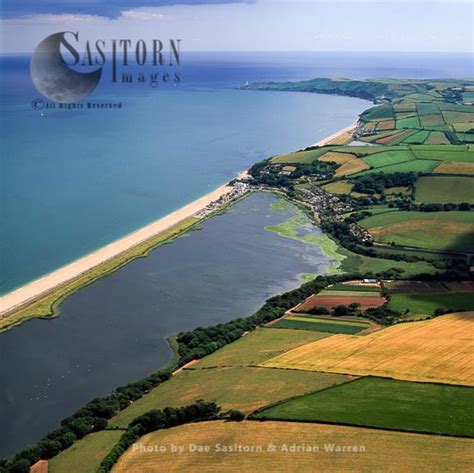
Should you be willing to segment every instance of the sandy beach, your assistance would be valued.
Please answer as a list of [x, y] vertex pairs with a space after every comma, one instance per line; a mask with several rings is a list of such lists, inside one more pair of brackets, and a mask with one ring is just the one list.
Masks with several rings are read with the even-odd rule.
[[326, 137], [319, 141], [311, 145], [312, 146], [324, 146], [328, 144], [333, 140], [345, 133], [353, 131], [356, 127], [357, 125], [357, 121], [352, 124], [347, 127], [346, 127], [327, 137]]
[[230, 192], [232, 188], [225, 185], [160, 219], [111, 243], [104, 247], [52, 272], [7, 294], [0, 298], [0, 318], [7, 317], [9, 313], [55, 288], [73, 279], [98, 265], [115, 257], [125, 251], [147, 240], [168, 229], [179, 222], [195, 214], [224, 195]]
[[[100, 264], [116, 257], [122, 253], [168, 229], [183, 220], [194, 215], [224, 195], [231, 191], [231, 187], [224, 185], [174, 212], [120, 239], [113, 242], [106, 246], [21, 287], [0, 298], [0, 318], [9, 317], [15, 310], [35, 300], [39, 297], [77, 277]], [[319, 141], [311, 146], [324, 146], [342, 134], [353, 130], [357, 126], [357, 121], [349, 126]], [[248, 176], [248, 171], [243, 171], [236, 176], [244, 181]]]

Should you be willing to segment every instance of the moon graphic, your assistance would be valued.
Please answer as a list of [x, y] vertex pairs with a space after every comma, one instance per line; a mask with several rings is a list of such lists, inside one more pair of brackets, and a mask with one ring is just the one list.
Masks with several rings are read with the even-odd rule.
[[71, 103], [76, 102], [91, 93], [97, 86], [102, 74], [102, 69], [100, 68], [92, 72], [82, 73], [70, 69], [63, 59], [60, 50], [61, 41], [65, 32], [60, 32], [49, 36], [42, 41], [37, 47], [33, 53], [30, 64], [30, 72], [32, 80], [38, 91], [48, 98], [56, 102], [65, 103]]

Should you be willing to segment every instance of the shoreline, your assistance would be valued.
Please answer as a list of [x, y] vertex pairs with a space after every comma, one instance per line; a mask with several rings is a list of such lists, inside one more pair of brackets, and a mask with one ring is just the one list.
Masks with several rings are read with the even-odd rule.
[[187, 219], [191, 218], [232, 191], [232, 187], [227, 183], [171, 213], [96, 250], [43, 276], [28, 283], [0, 297], [0, 320], [5, 320], [13, 316], [16, 312], [57, 288], [85, 274], [96, 267], [113, 259], [159, 235]]
[[324, 138], [313, 144], [309, 146], [312, 147], [320, 147], [325, 146], [329, 144], [333, 141], [345, 134], [348, 133], [346, 134], [352, 133], [356, 128], [358, 123], [358, 119], [355, 122], [348, 126], [340, 130], [329, 136]]
[[[177, 236], [230, 202], [221, 202], [221, 198], [231, 193], [234, 188], [227, 183], [161, 218], [59, 268], [32, 281], [0, 297], [0, 333], [33, 318], [50, 318], [56, 315], [56, 309], [63, 299], [77, 290], [114, 271], [136, 258], [145, 255], [156, 246]], [[353, 131], [357, 125], [357, 121], [342, 129], [310, 146], [323, 146], [340, 137]], [[239, 173], [235, 178], [243, 180], [248, 177], [248, 169]], [[207, 216], [201, 213], [211, 207]], [[138, 254], [126, 255], [136, 249]], [[109, 266], [100, 271], [102, 266]], [[97, 270], [99, 274], [93, 274]]]

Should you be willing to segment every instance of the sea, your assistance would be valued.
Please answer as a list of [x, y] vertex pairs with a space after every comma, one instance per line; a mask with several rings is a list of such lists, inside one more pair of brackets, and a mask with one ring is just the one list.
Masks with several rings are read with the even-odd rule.
[[37, 110], [33, 108], [34, 100], [45, 99], [34, 87], [29, 74], [29, 55], [0, 55], [1, 185], [1, 255], [0, 294], [8, 292], [97, 249], [173, 211], [226, 182], [258, 160], [307, 146], [353, 122], [356, 116], [370, 105], [367, 101], [354, 98], [297, 93], [242, 91], [235, 88], [249, 82], [275, 80], [299, 80], [317, 77], [344, 77], [361, 79], [375, 77], [429, 78], [473, 76], [472, 58], [464, 54], [294, 53], [182, 52], [179, 70], [180, 84], [159, 84], [155, 89], [146, 84], [113, 83], [105, 76], [94, 93], [81, 102], [122, 103], [121, 110]]
[[[121, 110], [36, 110], [31, 104], [41, 97], [29, 80], [29, 55], [0, 55], [1, 185], [1, 293], [6, 293], [179, 208], [229, 180], [258, 160], [304, 147], [352, 123], [370, 103], [361, 99], [302, 93], [242, 91], [236, 88], [250, 81], [297, 80], [319, 77], [371, 78], [376, 77], [432, 78], [473, 76], [471, 57], [459, 54], [235, 53], [184, 53], [180, 67], [181, 81], [178, 86], [152, 88], [141, 84], [113, 84], [105, 80], [87, 101], [122, 103]], [[298, 209], [281, 204], [276, 196], [260, 192], [234, 205], [229, 212], [206, 221], [198, 231], [193, 231], [70, 296], [61, 304], [59, 317], [53, 320], [33, 320], [0, 335], [0, 456], [7, 455], [39, 439], [88, 400], [160, 369], [173, 355], [166, 340], [170, 334], [251, 314], [271, 295], [299, 286], [302, 274], [325, 274], [334, 262], [319, 247], [280, 235], [268, 228], [290, 220]], [[321, 235], [319, 228], [309, 224], [303, 231]]]

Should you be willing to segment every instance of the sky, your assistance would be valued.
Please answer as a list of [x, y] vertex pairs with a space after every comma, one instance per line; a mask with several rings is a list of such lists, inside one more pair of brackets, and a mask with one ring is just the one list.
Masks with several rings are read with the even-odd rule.
[[51, 34], [61, 31], [78, 31], [82, 40], [141, 39], [181, 39], [182, 51], [387, 51], [474, 52], [474, 0], [294, 0], [156, 0], [0, 0], [2, 5], [0, 24], [1, 33], [0, 52], [31, 52], [42, 39]]

